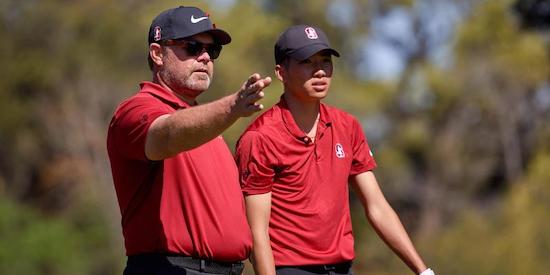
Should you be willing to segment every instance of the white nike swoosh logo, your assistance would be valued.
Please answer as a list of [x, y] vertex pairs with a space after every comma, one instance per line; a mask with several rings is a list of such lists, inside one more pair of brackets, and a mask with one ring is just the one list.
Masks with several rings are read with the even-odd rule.
[[204, 17], [194, 18], [194, 15], [192, 15], [191, 18], [191, 22], [194, 24], [199, 22], [208, 18], [209, 17]]

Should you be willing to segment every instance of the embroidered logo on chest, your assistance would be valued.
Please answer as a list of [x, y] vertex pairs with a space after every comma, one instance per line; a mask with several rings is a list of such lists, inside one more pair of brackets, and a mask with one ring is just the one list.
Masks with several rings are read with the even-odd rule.
[[340, 143], [336, 143], [335, 147], [335, 151], [336, 157], [341, 159], [345, 157], [345, 154], [343, 146]]

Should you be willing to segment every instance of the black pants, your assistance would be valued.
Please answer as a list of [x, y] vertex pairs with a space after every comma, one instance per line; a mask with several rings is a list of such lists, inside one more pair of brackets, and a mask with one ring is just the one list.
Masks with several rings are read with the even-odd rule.
[[339, 263], [341, 264], [322, 265], [300, 266], [278, 266], [276, 269], [276, 275], [316, 275], [320, 274], [331, 275], [353, 275], [351, 266], [351, 263]]
[[215, 275], [241, 275], [244, 266], [241, 262], [235, 263], [224, 263], [198, 259], [184, 256], [156, 254], [145, 254], [141, 255], [129, 256], [123, 275]]
[[164, 267], [146, 270], [133, 268], [127, 266], [124, 271], [123, 275], [220, 275], [223, 273], [208, 273], [190, 269], [181, 267]]

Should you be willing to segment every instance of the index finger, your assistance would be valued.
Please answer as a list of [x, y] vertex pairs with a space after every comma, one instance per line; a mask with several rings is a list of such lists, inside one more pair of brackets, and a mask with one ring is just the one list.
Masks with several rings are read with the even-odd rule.
[[245, 88], [249, 87], [251, 85], [260, 79], [260, 75], [257, 73], [255, 73], [250, 76], [249, 77], [245, 84]]
[[270, 77], [266, 77], [266, 78], [258, 80], [249, 86], [248, 87], [248, 92], [251, 93], [255, 93], [262, 90], [268, 86], [269, 86], [271, 82], [271, 78]]

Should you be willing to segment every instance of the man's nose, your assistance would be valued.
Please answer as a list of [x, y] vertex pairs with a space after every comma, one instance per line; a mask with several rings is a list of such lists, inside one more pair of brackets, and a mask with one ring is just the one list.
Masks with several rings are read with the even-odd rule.
[[325, 70], [321, 67], [323, 66], [316, 66], [315, 68], [314, 77], [321, 78], [321, 77], [325, 77], [327, 75]]
[[206, 50], [207, 49], [202, 49], [202, 50], [198, 57], [197, 56], [197, 61], [205, 63], [207, 63], [212, 60], [210, 56]]

